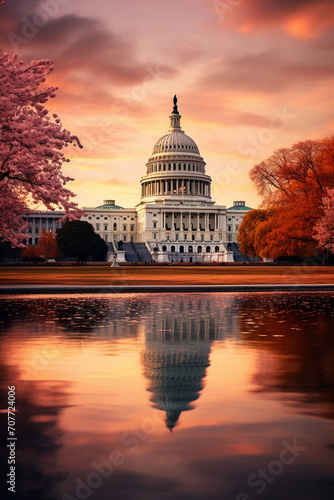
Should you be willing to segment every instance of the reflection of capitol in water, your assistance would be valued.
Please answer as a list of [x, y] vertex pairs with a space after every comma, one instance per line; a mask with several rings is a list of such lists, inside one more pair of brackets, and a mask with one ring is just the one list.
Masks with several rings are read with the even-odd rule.
[[192, 403], [198, 399], [203, 388], [207, 369], [210, 364], [209, 357], [213, 341], [225, 338], [226, 334], [226, 322], [230, 321], [230, 317], [217, 309], [209, 298], [203, 296], [196, 301], [183, 297], [170, 303], [168, 312], [162, 303], [152, 305], [146, 329], [146, 346], [141, 355], [141, 361], [144, 368], [144, 375], [149, 381], [147, 389], [151, 394], [150, 400], [156, 408], [166, 412], [166, 425], [171, 431], [177, 423], [182, 412], [190, 410], [194, 407]]

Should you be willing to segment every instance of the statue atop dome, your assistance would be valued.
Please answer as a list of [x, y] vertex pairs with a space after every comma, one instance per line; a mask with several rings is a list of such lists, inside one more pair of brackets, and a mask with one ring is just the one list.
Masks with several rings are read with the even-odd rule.
[[177, 97], [178, 96], [174, 95], [173, 102], [174, 105], [173, 109], [172, 114], [179, 114], [178, 110], [177, 101]]

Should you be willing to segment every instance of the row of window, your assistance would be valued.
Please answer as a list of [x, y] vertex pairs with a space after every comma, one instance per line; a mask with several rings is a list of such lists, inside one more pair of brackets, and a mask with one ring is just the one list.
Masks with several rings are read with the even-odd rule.
[[60, 218], [55, 218], [55, 219], [51, 217], [52, 218], [47, 217], [49, 218], [42, 217], [44, 218], [32, 217], [23, 217], [23, 220], [26, 221], [28, 220], [31, 223], [35, 222], [35, 224], [42, 222], [40, 223], [45, 224], [48, 220], [49, 224], [53, 224], [55, 221], [56, 225], [58, 222], [59, 224]]
[[26, 244], [33, 245], [33, 244], [37, 245], [38, 243], [38, 238], [29, 238], [28, 241], [28, 243], [26, 239], [23, 240], [23, 244], [26, 245]]
[[[178, 252], [181, 253], [193, 253], [194, 249], [192, 245], [190, 245], [186, 247], [182, 245], [179, 248]], [[205, 252], [207, 253], [211, 253], [213, 251], [210, 246], [206, 246]], [[202, 253], [203, 251], [203, 247], [198, 245], [197, 249], [197, 253]], [[173, 244], [170, 248], [170, 252], [174, 253], [177, 250]], [[215, 246], [214, 252], [216, 253], [220, 251], [219, 246]], [[168, 246], [164, 245], [162, 247], [162, 251], [165, 252], [167, 251], [167, 247]]]
[[193, 164], [183, 164], [183, 168], [181, 163], [178, 164], [178, 168], [176, 163], [173, 164], [173, 165], [169, 163], [167, 167], [167, 164], [154, 164], [148, 165], [147, 170], [147, 174], [154, 172], [177, 170], [200, 172], [204, 173], [205, 171], [204, 167], [203, 165]]
[[[195, 234], [192, 234], [191, 236], [191, 240], [194, 241], [199, 240], [197, 239]], [[155, 240], [159, 239], [157, 237], [157, 233], [153, 233], [153, 239]], [[175, 240], [178, 241], [179, 241], [179, 234], [176, 233], [175, 236]], [[214, 234], [211, 234], [210, 237], [210, 241], [214, 241]], [[188, 237], [187, 233], [186, 235], [185, 233], [183, 239], [185, 241], [187, 241]], [[200, 236], [200, 241], [204, 241], [204, 236], [202, 233]], [[166, 240], [169, 241], [170, 241], [170, 235], [168, 234], [166, 234]], [[219, 238], [221, 241], [221, 234], [220, 232]]]
[[175, 145], [169, 144], [161, 144], [159, 148], [156, 148], [163, 151], [165, 150], [176, 149], [177, 149], [195, 150], [196, 152], [197, 148], [195, 146], [191, 145], [179, 145], [173, 144]]
[[[89, 216], [88, 219], [88, 220], [92, 220], [93, 217], [95, 217], [96, 220], [100, 220], [100, 216]], [[104, 219], [105, 220], [109, 220], [109, 217], [105, 216]], [[128, 219], [128, 215], [127, 217], [123, 217], [123, 220], [127, 220]], [[131, 221], [134, 221], [134, 217], [131, 217]], [[114, 216], [114, 220], [116, 220], [119, 218], [115, 217]], [[102, 220], [102, 217], [101, 218]]]
[[157, 180], [147, 181], [142, 183], [142, 196], [158, 195], [159, 194], [175, 194], [179, 193], [204, 196], [210, 196], [210, 182], [198, 180], [190, 179], [192, 180], [184, 179], [165, 179], [161, 180]]
[[[112, 231], [118, 231], [117, 223], [115, 223], [114, 222]], [[96, 230], [99, 231], [100, 229], [100, 223], [97, 223], [96, 226]], [[108, 225], [106, 224], [104, 224], [104, 231], [108, 231]], [[130, 225], [130, 231], [133, 232], [134, 230], [134, 225]], [[123, 231], [127, 231], [127, 225], [123, 225]]]

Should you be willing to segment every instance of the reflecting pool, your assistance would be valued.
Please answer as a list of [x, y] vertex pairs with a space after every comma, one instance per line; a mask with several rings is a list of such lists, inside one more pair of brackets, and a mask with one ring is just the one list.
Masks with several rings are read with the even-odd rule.
[[[188, 294], [69, 295], [4, 297], [0, 299], [1, 419], [5, 425], [8, 387], [15, 386], [16, 404], [16, 499], [51, 500], [89, 499], [94, 500], [205, 500], [253, 500], [257, 498], [275, 500], [323, 500], [333, 498], [334, 486], [334, 293], [301, 293]], [[2, 445], [1, 451], [6, 475], [8, 450]]]

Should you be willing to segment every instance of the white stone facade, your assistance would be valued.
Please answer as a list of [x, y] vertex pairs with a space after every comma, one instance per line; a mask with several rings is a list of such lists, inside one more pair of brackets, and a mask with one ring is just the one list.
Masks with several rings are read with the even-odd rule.
[[28, 222], [28, 226], [25, 231], [27, 238], [25, 243], [28, 245], [36, 245], [41, 234], [43, 229], [47, 232], [51, 231], [54, 235], [57, 229], [61, 227], [61, 220], [64, 215], [64, 212], [58, 211], [45, 211], [36, 210], [25, 216], [24, 220]]

